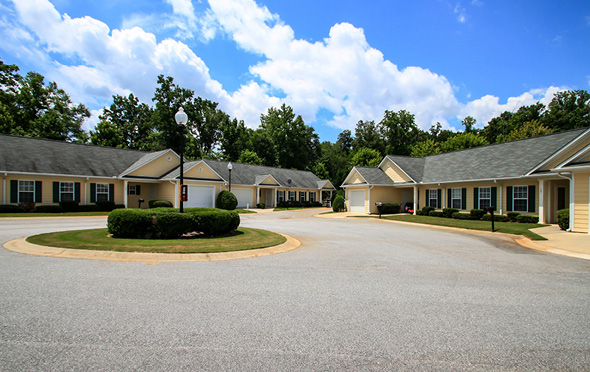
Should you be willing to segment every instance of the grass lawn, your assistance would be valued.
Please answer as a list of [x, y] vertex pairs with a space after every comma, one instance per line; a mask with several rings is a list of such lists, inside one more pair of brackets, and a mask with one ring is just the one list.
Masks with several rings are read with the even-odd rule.
[[101, 229], [79, 230], [42, 234], [29, 237], [27, 241], [34, 244], [53, 247], [93, 250], [130, 252], [171, 253], [208, 253], [238, 251], [269, 247], [284, 243], [286, 238], [278, 234], [263, 230], [247, 228], [239, 228], [234, 235], [212, 238], [194, 238], [162, 240], [140, 239], [117, 239], [107, 236], [107, 229]]
[[[491, 221], [460, 220], [456, 219], [436, 217], [411, 215], [391, 215], [389, 216], [384, 216], [381, 218], [390, 220], [442, 226], [461, 228], [474, 230], [491, 231]], [[532, 229], [545, 226], [547, 226], [542, 224], [522, 223], [498, 222], [494, 222], [495, 231], [505, 233], [522, 235], [534, 240], [546, 240], [545, 238], [529, 230]]]

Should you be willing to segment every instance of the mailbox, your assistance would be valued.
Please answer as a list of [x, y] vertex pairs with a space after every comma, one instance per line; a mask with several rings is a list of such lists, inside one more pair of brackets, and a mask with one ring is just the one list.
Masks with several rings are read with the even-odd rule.
[[180, 199], [183, 203], [184, 202], [188, 201], [188, 186], [184, 184], [182, 185], [180, 185]]
[[377, 207], [379, 215], [379, 218], [381, 218], [382, 211], [383, 205], [383, 203], [381, 202], [376, 202], [375, 205]]

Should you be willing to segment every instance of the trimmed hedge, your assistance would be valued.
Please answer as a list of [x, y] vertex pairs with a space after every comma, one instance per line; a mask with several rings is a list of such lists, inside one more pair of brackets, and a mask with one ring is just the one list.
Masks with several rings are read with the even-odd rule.
[[442, 211], [438, 211], [434, 210], [429, 212], [429, 216], [436, 217], [443, 217], [443, 213]]
[[452, 218], [456, 219], [465, 220], [472, 220], [474, 219], [472, 215], [470, 213], [466, 213], [456, 212], [457, 213], [453, 213]]
[[485, 210], [481, 209], [472, 209], [470, 212], [472, 219], [477, 220], [481, 220], [483, 216], [487, 213]]
[[538, 223], [539, 219], [538, 216], [524, 215], [520, 215], [516, 217], [516, 222], [521, 223]]
[[95, 204], [91, 204], [87, 205], [79, 205], [77, 211], [80, 212], [96, 212], [100, 211], [100, 207]]
[[567, 230], [569, 227], [569, 209], [563, 209], [557, 211], [557, 220], [559, 227], [563, 230]]
[[35, 213], [62, 213], [64, 212], [63, 208], [59, 205], [41, 205], [37, 206], [34, 212]]
[[4, 205], [0, 205], [0, 213], [23, 213], [25, 212], [24, 208], [21, 207], [17, 205], [6, 204]]
[[215, 236], [228, 233], [237, 229], [240, 223], [240, 218], [238, 212], [208, 208], [191, 208], [185, 209], [185, 213], [179, 213], [178, 209], [166, 208], [156, 208], [152, 209], [121, 209], [111, 212], [108, 217], [107, 226], [110, 233], [117, 238], [171, 239], [180, 237], [185, 234], [193, 232], [200, 232], [206, 235]]
[[332, 204], [332, 208], [334, 212], [339, 212], [345, 210], [344, 199], [344, 197], [340, 195], [337, 195]]
[[422, 214], [426, 216], [428, 216], [430, 212], [431, 211], [435, 210], [435, 208], [430, 206], [424, 206], [422, 209]]
[[96, 201], [96, 205], [97, 205], [100, 211], [112, 211], [115, 209], [116, 209], [115, 203], [112, 201]]
[[[494, 215], [494, 221], [497, 222], [509, 222], [509, 220], [507, 216], [503, 215]], [[491, 214], [487, 214], [482, 217], [483, 222], [484, 221], [491, 221]]]
[[216, 208], [228, 210], [235, 210], [238, 203], [236, 196], [234, 194], [227, 190], [222, 190], [218, 195], [216, 199]]
[[79, 202], [72, 200], [68, 200], [70, 201], [63, 201], [59, 202], [59, 206], [62, 208], [63, 212], [78, 212]]
[[423, 210], [418, 209], [417, 211], [416, 209], [416, 215], [419, 215], [420, 216], [425, 214], [421, 211]]
[[515, 222], [517, 221], [517, 217], [521, 214], [518, 212], [507, 212], [507, 216], [510, 222]]
[[170, 201], [164, 200], [150, 200], [148, 203], [148, 207], [151, 208], [171, 208], [174, 206], [173, 205]]
[[443, 216], [443, 217], [448, 218], [452, 218], [452, 215], [455, 213], [459, 212], [459, 209], [453, 208], [443, 208], [442, 212]]
[[256, 206], [256, 208], [263, 209], [265, 209], [265, 203], [258, 203]]
[[381, 213], [384, 214], [396, 214], [400, 213], [401, 209], [401, 208], [400, 204], [396, 203], [384, 203], [382, 207], [382, 209]]

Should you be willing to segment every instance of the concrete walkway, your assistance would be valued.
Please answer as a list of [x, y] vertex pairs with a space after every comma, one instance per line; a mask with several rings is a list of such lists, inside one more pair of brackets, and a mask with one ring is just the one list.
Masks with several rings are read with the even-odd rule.
[[[556, 225], [537, 228], [533, 230], [535, 233], [547, 239], [548, 240], [531, 240], [525, 237], [517, 237], [511, 234], [503, 234], [512, 238], [519, 244], [528, 248], [534, 249], [551, 253], [588, 260], [590, 260], [590, 234], [567, 232], [562, 230]], [[368, 217], [364, 214], [351, 212], [343, 212], [339, 213], [327, 213], [315, 215], [316, 217], [329, 218]], [[490, 232], [463, 229], [433, 225], [425, 225], [436, 228], [456, 230], [460, 230], [471, 233], [476, 233], [493, 234]], [[382, 220], [393, 223], [409, 223], [400, 221]]]

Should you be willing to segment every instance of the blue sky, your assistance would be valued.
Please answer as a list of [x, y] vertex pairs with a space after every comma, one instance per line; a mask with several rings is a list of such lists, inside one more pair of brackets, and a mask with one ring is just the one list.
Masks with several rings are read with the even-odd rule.
[[590, 89], [590, 1], [464, 1], [428, 0], [405, 1], [300, 0], [296, 2], [279, 0], [173, 0], [151, 1], [127, 0], [0, 0], [1, 59], [6, 63], [19, 65], [22, 73], [37, 71], [64, 88], [76, 102], [82, 102], [92, 110], [93, 117], [85, 123], [86, 130], [94, 126], [102, 108], [112, 102], [112, 95], [133, 93], [150, 105], [158, 74], [173, 76], [179, 85], [192, 89], [200, 96], [219, 102], [220, 108], [254, 128], [269, 107], [287, 103], [325, 140], [334, 141], [342, 129], [353, 129], [359, 120], [380, 120], [385, 110], [407, 110], [415, 114], [418, 125], [425, 130], [438, 121], [448, 128], [460, 130], [460, 121], [467, 115], [475, 116], [480, 128], [494, 116], [540, 100], [547, 104], [559, 89]]

